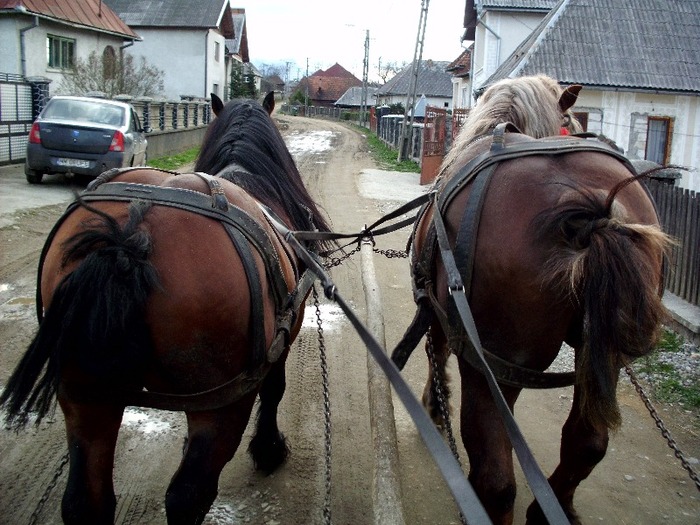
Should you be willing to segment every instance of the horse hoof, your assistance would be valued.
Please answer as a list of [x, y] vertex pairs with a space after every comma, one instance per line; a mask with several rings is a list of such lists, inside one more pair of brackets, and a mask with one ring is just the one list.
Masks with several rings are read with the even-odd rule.
[[282, 433], [278, 433], [278, 435], [271, 440], [266, 437], [254, 436], [249, 445], [248, 450], [254, 462], [255, 469], [263, 472], [268, 475], [275, 471], [281, 464], [285, 462], [290, 451], [286, 439]]

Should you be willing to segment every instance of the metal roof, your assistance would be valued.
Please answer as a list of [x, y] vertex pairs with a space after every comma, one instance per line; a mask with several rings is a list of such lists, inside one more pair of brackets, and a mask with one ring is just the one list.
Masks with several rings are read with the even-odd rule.
[[557, 4], [558, 0], [480, 0], [475, 0], [475, 3], [479, 5], [482, 9], [517, 10], [548, 10], [552, 8]]
[[195, 1], [185, 0], [103, 0], [131, 27], [171, 27], [194, 28], [207, 28], [218, 27], [225, 9], [229, 4], [228, 0], [199, 0]]
[[0, 0], [0, 10], [6, 12], [12, 12], [45, 17], [56, 21], [85, 27], [118, 35], [131, 40], [140, 40], [139, 36], [111, 9], [99, 0], [83, 0], [79, 1], [71, 0]]
[[[452, 98], [452, 83], [451, 76], [446, 70], [451, 63], [447, 61], [442, 61], [422, 60], [419, 71], [416, 88], [417, 95], [424, 94], [428, 96], [447, 97]], [[380, 87], [377, 92], [378, 95], [406, 95], [410, 89], [411, 71], [411, 64], [404, 69], [389, 80], [385, 85]]]
[[676, 0], [653, 1], [647, 0], [561, 0], [532, 33], [495, 72], [484, 85], [490, 84], [502, 78], [545, 73], [565, 84], [575, 83], [604, 88], [700, 93], [700, 1]]

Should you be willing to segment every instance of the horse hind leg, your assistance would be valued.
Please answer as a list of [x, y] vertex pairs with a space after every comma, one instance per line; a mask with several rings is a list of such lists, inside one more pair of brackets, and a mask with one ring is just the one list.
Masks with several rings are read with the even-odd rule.
[[249, 395], [245, 399], [218, 410], [203, 412], [188, 413], [188, 435], [182, 460], [168, 487], [165, 500], [167, 521], [169, 525], [198, 525], [202, 523], [217, 495], [219, 478], [224, 467], [233, 457], [240, 443], [251, 413], [255, 396]]
[[59, 394], [59, 401], [64, 414], [70, 462], [68, 478], [62, 501], [62, 519], [65, 524], [113, 524], [115, 515], [116, 503], [112, 478], [115, 449], [124, 408], [112, 405], [101, 405], [74, 403]]
[[[607, 450], [609, 434], [607, 427], [603, 426], [594, 427], [580, 416], [580, 397], [575, 386], [572, 409], [562, 430], [562, 438], [560, 452], [560, 462], [550, 477], [549, 482], [571, 524], [576, 525], [582, 524], [573, 505], [575, 491], [580, 483], [588, 477], [598, 463], [603, 459]], [[535, 500], [527, 510], [527, 525], [548, 524], [539, 506]]]
[[428, 376], [422, 396], [422, 402], [436, 426], [440, 429], [444, 429], [446, 424], [446, 417], [449, 417], [449, 404], [450, 392], [446, 367], [447, 361], [450, 356], [442, 330], [431, 328], [427, 334], [427, 339], [425, 348], [429, 363]]
[[256, 468], [267, 474], [271, 473], [285, 461], [289, 453], [289, 449], [285, 438], [278, 428], [277, 417], [277, 410], [284, 393], [286, 386], [284, 362], [286, 353], [273, 366], [265, 378], [260, 390], [260, 404], [258, 412], [256, 430], [248, 448]]

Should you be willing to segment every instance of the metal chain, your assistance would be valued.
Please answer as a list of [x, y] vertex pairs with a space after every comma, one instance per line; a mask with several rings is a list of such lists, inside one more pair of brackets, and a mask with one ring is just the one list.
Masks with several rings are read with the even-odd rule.
[[637, 392], [640, 396], [651, 416], [654, 420], [662, 435], [667, 441], [669, 447], [673, 449], [675, 457], [680, 460], [682, 466], [688, 473], [690, 477], [694, 482], [699, 492], [700, 490], [700, 476], [694, 470], [682, 452], [678, 447], [676, 443], [647, 395], [644, 391], [637, 377], [630, 366], [626, 364], [625, 370]]
[[43, 508], [62, 473], [65, 466], [69, 460], [69, 453], [67, 450], [62, 457], [56, 470], [52, 478], [39, 501], [29, 520], [29, 525], [35, 525]]
[[[360, 251], [359, 243], [357, 247], [339, 257], [326, 257], [327, 261], [323, 265], [324, 269], [328, 270], [332, 268], [340, 265], [345, 261]], [[403, 250], [388, 249], [384, 250], [383, 249], [373, 248], [373, 252], [384, 256], [387, 258], [406, 258], [409, 256], [407, 251]]]
[[324, 269], [328, 270], [336, 266], [340, 265], [346, 260], [352, 256], [356, 253], [360, 251], [359, 245], [349, 252], [346, 253], [339, 257], [330, 257], [328, 262], [323, 264]]
[[316, 313], [316, 318], [318, 337], [324, 405], [325, 431], [325, 492], [323, 514], [325, 524], [331, 525], [331, 422], [330, 401], [328, 371], [325, 345], [320, 308], [319, 296], [315, 286], [313, 286], [312, 291]]
[[[444, 431], [448, 440], [449, 446], [458, 464], [462, 466], [452, 428], [450, 413], [448, 405], [448, 401], [443, 391], [444, 379], [438, 370], [431, 333], [429, 329], [426, 334], [427, 340], [426, 348], [430, 367], [433, 372], [433, 388], [437, 394], [438, 406], [443, 419]], [[467, 525], [466, 517], [460, 512], [459, 516], [462, 524]]]
[[408, 252], [404, 250], [400, 251], [400, 250], [389, 249], [385, 250], [374, 248], [372, 252], [383, 255], [388, 258], [408, 258]]

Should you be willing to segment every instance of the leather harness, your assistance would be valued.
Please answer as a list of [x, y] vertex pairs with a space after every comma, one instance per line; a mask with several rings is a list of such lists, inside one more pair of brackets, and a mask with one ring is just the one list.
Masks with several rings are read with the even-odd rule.
[[[442, 190], [436, 194], [436, 198], [422, 207], [409, 244], [414, 241], [419, 223], [432, 208], [433, 213], [444, 217], [449, 205], [462, 189], [471, 183], [471, 190], [459, 227], [453, 252], [465, 293], [469, 297], [474, 262], [476, 241], [483, 204], [493, 174], [500, 163], [512, 159], [535, 155], [559, 155], [577, 152], [597, 152], [611, 156], [623, 163], [632, 173], [636, 172], [628, 159], [602, 142], [575, 136], [544, 139], [517, 140], [521, 136], [510, 122], [497, 125], [492, 135], [481, 137], [468, 146], [475, 150], [473, 158], [446, 182]], [[453, 307], [446, 312], [441, 306], [435, 294], [431, 272], [436, 260], [438, 247], [436, 227], [433, 216], [421, 253], [414, 254], [412, 267], [414, 299], [418, 307], [414, 319], [392, 354], [392, 358], [398, 367], [402, 368], [435, 317], [439, 320], [448, 339], [452, 351], [478, 369], [482, 368], [481, 361], [467, 335], [461, 327]], [[575, 381], [575, 372], [556, 373], [544, 372], [526, 368], [505, 360], [482, 348], [485, 359], [498, 381], [504, 384], [521, 388], [553, 388], [573, 385]], [[490, 146], [485, 141], [490, 139]]]
[[[110, 182], [118, 175], [138, 168], [111, 169], [96, 178], [66, 210], [50, 232], [40, 257], [37, 287], [37, 315], [40, 323], [43, 317], [43, 305], [41, 295], [42, 270], [47, 252], [59, 228], [68, 216], [83, 202], [102, 202], [106, 201], [127, 202], [139, 200], [192, 212], [220, 221], [241, 259], [251, 293], [251, 328], [254, 350], [246, 370], [231, 380], [210, 390], [191, 394], [160, 393], [143, 390], [124, 390], [110, 394], [110, 398], [129, 406], [137, 406], [177, 411], [196, 411], [211, 410], [228, 405], [254, 390], [290, 343], [290, 333], [301, 305], [315, 280], [314, 274], [306, 269], [300, 277], [296, 267], [297, 285], [290, 293], [282, 272], [279, 256], [269, 235], [257, 220], [240, 208], [228, 202], [220, 181], [217, 177], [202, 173], [194, 173], [208, 184], [210, 195], [183, 188], [174, 188], [136, 183]], [[264, 316], [262, 301], [256, 299], [262, 296], [262, 286], [253, 254], [253, 248], [264, 262], [266, 276], [270, 282], [276, 310], [275, 336], [270, 346], [265, 349]], [[259, 202], [260, 207], [271, 226], [273, 221], [283, 222]], [[66, 386], [62, 390], [72, 397], [84, 397], [80, 391]], [[274, 226], [272, 231], [282, 240]]]

